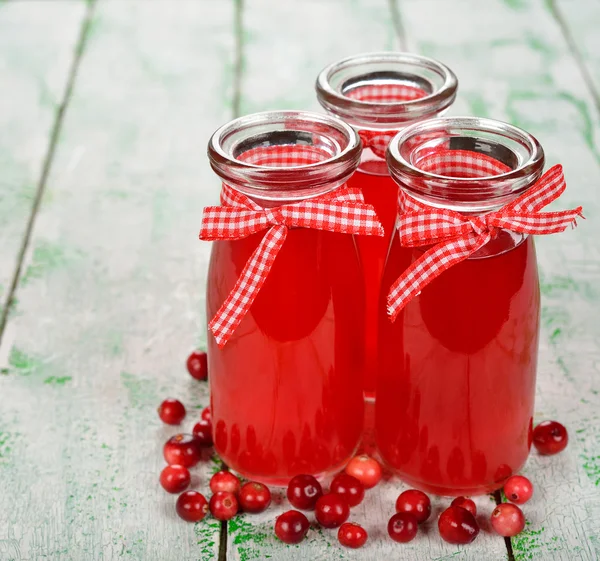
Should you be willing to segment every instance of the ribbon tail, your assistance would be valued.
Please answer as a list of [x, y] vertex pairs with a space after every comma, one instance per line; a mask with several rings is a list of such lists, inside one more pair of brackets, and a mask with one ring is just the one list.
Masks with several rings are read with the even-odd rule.
[[401, 310], [431, 282], [442, 273], [454, 265], [466, 259], [483, 246], [490, 240], [490, 233], [484, 233], [476, 236], [456, 238], [437, 244], [426, 252], [418, 259], [410, 265], [391, 287], [387, 299], [387, 313], [393, 323]]
[[250, 308], [267, 277], [278, 253], [287, 237], [287, 227], [280, 225], [271, 228], [267, 233], [248, 261], [233, 289], [209, 324], [209, 329], [213, 334], [219, 347], [223, 348]]

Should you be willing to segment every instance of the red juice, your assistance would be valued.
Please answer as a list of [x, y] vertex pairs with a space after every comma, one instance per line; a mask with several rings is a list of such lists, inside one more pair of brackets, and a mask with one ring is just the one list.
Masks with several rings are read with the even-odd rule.
[[[218, 349], [214, 338], [209, 336], [209, 366], [211, 389], [211, 405], [216, 451], [230, 468], [246, 477], [274, 485], [286, 485], [290, 478], [300, 473], [320, 476], [339, 470], [355, 452], [361, 436], [364, 400], [362, 391], [364, 320], [362, 277], [353, 236], [308, 229], [291, 229], [257, 298], [230, 340], [222, 349]], [[247, 261], [262, 239], [264, 232], [241, 240], [213, 242], [207, 292], [207, 314], [211, 319], [232, 289]]]
[[[404, 309], [393, 324], [386, 316], [384, 304], [380, 305], [379, 344], [380, 359], [376, 409], [377, 444], [384, 461], [406, 482], [427, 492], [450, 496], [483, 494], [500, 487], [510, 474], [517, 473], [526, 460], [531, 444], [539, 326], [539, 286], [533, 238], [529, 237], [515, 248], [486, 258], [471, 258], [450, 268], [424, 288]], [[382, 285], [387, 288], [422, 253], [423, 249], [402, 247], [394, 235]]]
[[365, 397], [374, 398], [375, 394], [377, 371], [377, 336], [379, 317], [380, 293], [382, 276], [392, 233], [394, 229], [397, 214], [398, 186], [387, 173], [387, 166], [383, 160], [366, 162], [360, 168], [366, 171], [357, 171], [348, 182], [348, 186], [361, 189], [366, 203], [373, 205], [385, 232], [385, 237], [363, 236], [356, 236], [356, 240], [363, 272], [365, 291], [365, 362], [364, 383]]

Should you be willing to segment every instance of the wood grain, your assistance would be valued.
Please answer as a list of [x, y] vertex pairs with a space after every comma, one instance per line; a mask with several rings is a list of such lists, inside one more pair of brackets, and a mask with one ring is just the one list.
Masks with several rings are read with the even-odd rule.
[[[162, 443], [178, 429], [164, 427], [157, 418], [156, 407], [168, 395], [182, 399], [190, 411], [182, 429], [189, 432], [208, 396], [206, 385], [191, 379], [184, 369], [188, 351], [204, 343], [204, 286], [209, 247], [197, 240], [201, 207], [216, 199], [219, 187], [204, 156], [208, 135], [231, 115], [234, 42], [232, 4], [216, 1], [132, 0], [128, 2], [99, 2], [32, 239], [32, 256], [17, 292], [18, 304], [2, 341], [8, 375], [0, 376], [0, 511], [8, 524], [0, 523], [0, 559], [33, 560], [133, 559], [144, 560], [217, 559], [220, 524], [211, 519], [197, 525], [183, 523], [174, 512], [175, 499], [158, 487], [158, 475], [163, 466]], [[195, 486], [206, 492], [209, 475], [218, 465], [209, 460], [195, 470]], [[47, 12], [45, 23], [57, 32], [62, 29], [61, 12]]]
[[466, 112], [507, 120], [534, 133], [545, 148], [548, 164], [560, 162], [564, 165], [569, 188], [555, 208], [583, 204], [587, 219], [577, 230], [537, 239], [538, 258], [542, 277], [542, 327], [535, 420], [556, 419], [567, 425], [571, 436], [570, 447], [561, 456], [546, 458], [532, 453], [525, 472], [537, 486], [534, 499], [523, 508], [529, 523], [524, 533], [512, 540], [516, 560], [594, 560], [600, 557], [599, 531], [600, 527], [600, 387], [597, 376], [600, 354], [600, 329], [597, 319], [600, 274], [597, 238], [600, 233], [598, 224], [600, 175], [598, 141], [598, 115], [592, 98], [558, 24], [546, 1], [487, 1], [484, 10], [476, 0], [461, 0], [453, 3], [451, 11], [443, 11], [440, 0], [402, 0], [401, 6], [411, 48], [442, 59], [454, 69], [460, 79], [459, 98], [453, 113]]
[[[0, 144], [0, 315], [6, 303], [25, 232], [39, 185], [44, 161], [49, 147], [50, 135], [60, 105], [64, 96], [68, 73], [74, 57], [75, 46], [85, 11], [85, 2], [60, 1], [52, 3], [39, 2], [2, 4], [0, 11]], [[48, 25], [49, 21], [61, 22], [60, 26]]]

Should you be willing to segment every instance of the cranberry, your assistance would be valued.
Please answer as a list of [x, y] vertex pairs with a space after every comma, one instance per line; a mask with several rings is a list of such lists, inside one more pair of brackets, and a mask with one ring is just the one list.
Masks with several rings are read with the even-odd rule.
[[211, 513], [217, 520], [226, 521], [234, 517], [238, 511], [238, 501], [232, 492], [224, 491], [217, 491], [211, 498], [209, 504]]
[[216, 493], [220, 491], [224, 491], [236, 494], [240, 491], [240, 481], [233, 473], [226, 471], [219, 471], [213, 475], [210, 481], [210, 488], [213, 493]]
[[303, 513], [295, 510], [291, 510], [285, 512], [278, 517], [277, 517], [274, 528], [276, 536], [283, 542], [289, 544], [296, 544], [302, 541], [305, 537], [309, 528], [309, 521]]
[[292, 506], [298, 509], [309, 510], [313, 510], [317, 501], [323, 494], [321, 485], [316, 478], [310, 475], [297, 475], [290, 480], [287, 490], [287, 497]]
[[353, 523], [343, 523], [338, 530], [338, 540], [342, 546], [356, 549], [361, 547], [367, 542], [368, 535], [365, 529], [360, 525]]
[[556, 454], [564, 450], [568, 443], [568, 436], [567, 429], [561, 424], [555, 421], [544, 421], [536, 426], [533, 432], [533, 444], [541, 455], [551, 455]]
[[523, 476], [516, 475], [509, 478], [504, 485], [504, 492], [507, 499], [513, 503], [519, 504], [523, 504], [529, 501], [533, 494], [533, 486], [529, 479]]
[[495, 531], [500, 535], [506, 537], [512, 537], [520, 533], [525, 528], [525, 518], [520, 508], [514, 504], [508, 503], [504, 503], [497, 506], [494, 510], [491, 516], [491, 524]]
[[257, 482], [246, 482], [241, 488], [239, 492], [239, 502], [243, 511], [250, 513], [260, 513], [267, 509], [271, 502], [271, 494], [268, 488], [264, 484]]
[[211, 414], [210, 407], [206, 407], [202, 410], [201, 415], [201, 420], [211, 422]]
[[164, 457], [169, 465], [177, 464], [186, 467], [192, 467], [200, 461], [201, 457], [200, 447], [198, 441], [194, 436], [187, 434], [179, 434], [170, 438], [165, 444], [163, 450]]
[[207, 353], [199, 351], [195, 351], [190, 354], [187, 360], [187, 367], [188, 371], [192, 377], [198, 380], [206, 380], [208, 376], [207, 357]]
[[176, 503], [176, 509], [179, 516], [183, 519], [189, 522], [197, 522], [203, 519], [206, 515], [209, 509], [209, 506], [204, 496], [196, 491], [186, 491], [179, 496]]
[[411, 489], [400, 494], [396, 502], [396, 512], [408, 512], [414, 515], [418, 523], [422, 523], [428, 519], [431, 513], [431, 503], [429, 497], [424, 493], [418, 490]]
[[191, 478], [189, 470], [185, 467], [181, 465], [167, 465], [162, 471], [160, 475], [160, 483], [165, 490], [170, 493], [179, 493], [185, 490], [189, 486]]
[[212, 423], [209, 421], [201, 420], [194, 425], [193, 430], [193, 435], [197, 440], [200, 445], [204, 447], [209, 447], [213, 445], [212, 428]]
[[365, 492], [364, 485], [356, 478], [344, 472], [337, 475], [333, 480], [330, 487], [330, 492], [343, 496], [350, 507], [356, 506], [362, 502]]
[[395, 541], [401, 543], [407, 543], [414, 539], [417, 533], [418, 527], [418, 523], [416, 517], [411, 512], [398, 512], [391, 517], [388, 523], [388, 535]]
[[337, 528], [348, 519], [350, 512], [348, 504], [345, 498], [334, 493], [329, 493], [320, 497], [317, 501], [315, 507], [315, 516], [320, 525], [326, 528]]
[[346, 473], [358, 479], [364, 486], [367, 489], [374, 487], [380, 480], [382, 476], [382, 470], [380, 464], [374, 459], [366, 455], [353, 457], [345, 468]]
[[464, 508], [456, 506], [449, 506], [440, 516], [438, 522], [439, 533], [444, 540], [453, 544], [467, 544], [472, 542], [477, 536], [479, 532], [479, 528], [473, 514]]
[[470, 512], [475, 517], [477, 513], [477, 508], [475, 503], [471, 499], [464, 497], [457, 497], [452, 501], [451, 506], [456, 506], [465, 509]]
[[171, 425], [178, 425], [185, 418], [186, 412], [184, 405], [179, 400], [171, 398], [167, 398], [161, 403], [158, 409], [158, 413], [161, 420], [165, 423]]

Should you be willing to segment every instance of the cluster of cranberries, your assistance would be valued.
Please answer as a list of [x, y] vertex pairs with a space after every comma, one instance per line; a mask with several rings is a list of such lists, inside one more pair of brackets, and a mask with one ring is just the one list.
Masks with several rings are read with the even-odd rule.
[[[194, 426], [191, 434], [178, 434], [169, 439], [164, 446], [163, 453], [168, 464], [160, 474], [160, 483], [168, 493], [180, 493], [176, 505], [177, 514], [186, 521], [195, 522], [202, 520], [209, 511], [217, 519], [223, 521], [230, 520], [240, 511], [248, 513], [261, 513], [271, 504], [271, 493], [264, 484], [252, 481], [242, 484], [234, 474], [222, 470], [212, 476], [210, 483], [212, 495], [209, 502], [199, 491], [187, 490], [191, 481], [189, 469], [201, 461], [203, 449], [213, 445], [211, 415], [208, 407], [202, 411], [200, 419]], [[313, 475], [296, 475], [290, 482], [287, 489], [287, 499], [296, 510], [288, 510], [276, 518], [274, 530], [278, 538], [285, 543], [296, 544], [304, 539], [310, 527], [309, 519], [300, 510], [313, 510], [319, 526], [330, 529], [338, 528], [338, 540], [344, 547], [361, 548], [369, 536], [363, 527], [348, 520], [351, 508], [360, 504], [365, 496], [365, 490], [374, 487], [382, 479], [382, 468], [376, 460], [366, 455], [353, 457], [343, 472], [333, 479], [328, 492], [324, 493], [320, 482]], [[491, 526], [500, 536], [511, 537], [521, 532], [525, 525], [525, 518], [519, 506], [526, 503], [533, 496], [533, 486], [525, 476], [513, 475], [505, 482], [503, 490], [508, 502], [497, 505], [491, 516]], [[387, 530], [393, 540], [400, 543], [410, 542], [417, 534], [419, 525], [429, 519], [432, 510], [429, 497], [419, 490], [411, 489], [399, 494], [395, 506], [396, 513], [389, 520]], [[479, 532], [476, 503], [466, 497], [456, 497], [438, 519], [439, 534], [444, 540], [453, 544], [467, 544], [475, 540]], [[568, 442], [568, 435], [564, 426], [554, 421], [545, 421], [536, 426], [533, 432], [533, 444], [541, 455], [552, 455], [564, 450]], [[166, 399], [158, 409], [159, 416], [166, 424], [179, 425], [187, 414], [184, 405], [176, 399]], [[187, 367], [192, 377], [204, 381], [207, 377], [206, 353], [195, 351], [188, 358]]]
[[350, 509], [361, 503], [365, 495], [365, 490], [374, 487], [382, 477], [381, 465], [374, 459], [362, 454], [352, 459], [346, 467], [345, 471], [337, 475], [332, 481], [328, 492], [324, 493], [320, 482], [313, 475], [298, 475], [292, 478], [287, 489], [287, 497], [290, 504], [298, 510], [290, 510], [285, 512], [276, 519], [274, 531], [277, 537], [285, 543], [294, 544], [301, 542], [307, 534], [310, 524], [308, 518], [300, 510], [314, 510], [316, 520], [321, 527], [331, 529], [338, 528], [338, 540], [342, 545], [352, 548], [358, 548], [364, 545], [368, 537], [366, 530], [358, 524], [347, 522], [350, 515]]
[[[232, 472], [220, 471], [212, 476], [210, 483], [212, 495], [209, 502], [199, 491], [187, 490], [191, 482], [190, 468], [196, 465], [202, 458], [204, 450], [212, 446], [212, 424], [210, 410], [207, 406], [202, 410], [199, 421], [193, 426], [192, 434], [178, 434], [170, 438], [164, 445], [163, 454], [168, 465], [161, 472], [160, 483], [167, 492], [179, 495], [176, 504], [177, 513], [183, 519], [190, 522], [197, 522], [203, 519], [209, 511], [218, 520], [225, 521], [234, 517], [240, 510], [250, 513], [263, 512], [271, 503], [271, 493], [265, 485], [257, 482], [248, 482], [242, 485], [239, 479]], [[180, 401], [170, 398], [163, 401], [158, 409], [159, 418], [168, 425], [179, 425], [186, 417], [186, 409]], [[187, 359], [187, 368], [191, 376], [199, 380], [207, 380], [207, 358], [205, 352], [195, 351]]]

